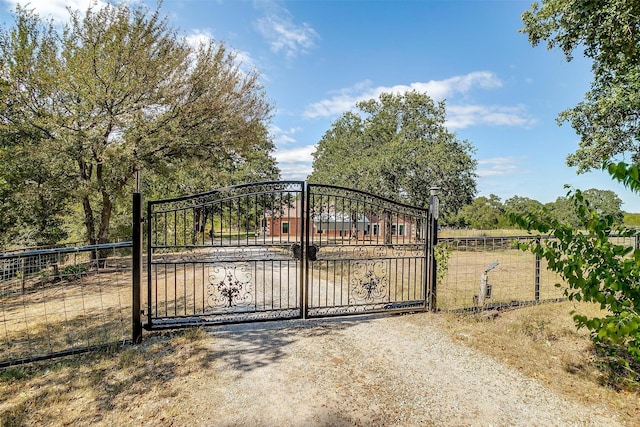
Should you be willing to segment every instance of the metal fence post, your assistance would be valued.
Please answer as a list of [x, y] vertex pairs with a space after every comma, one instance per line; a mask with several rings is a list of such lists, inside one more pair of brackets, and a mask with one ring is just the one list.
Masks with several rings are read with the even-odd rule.
[[429, 310], [435, 312], [437, 309], [437, 262], [435, 256], [435, 247], [437, 244], [437, 234], [439, 210], [438, 187], [430, 187], [429, 210], [429, 231], [428, 242], [429, 246], [428, 250], [429, 256], [428, 264], [429, 290], [428, 295], [429, 299], [428, 302]]
[[142, 336], [141, 307], [141, 284], [142, 262], [142, 200], [140, 192], [134, 192], [132, 200], [133, 204], [132, 243], [133, 241], [132, 260], [132, 268], [133, 272], [132, 283], [133, 290], [132, 301], [132, 340], [134, 344], [140, 343]]
[[[535, 256], [535, 290], [534, 292], [535, 296], [535, 301], [538, 302], [540, 301], [540, 287], [541, 265], [541, 261], [540, 257], [538, 253], [536, 253]], [[536, 243], [539, 245], [541, 241], [540, 237], [536, 237]]]
[[25, 293], [25, 280], [26, 276], [25, 263], [25, 259], [23, 256], [21, 259], [21, 265], [20, 270], [21, 278], [20, 276], [21, 282], [21, 290], [23, 296]]

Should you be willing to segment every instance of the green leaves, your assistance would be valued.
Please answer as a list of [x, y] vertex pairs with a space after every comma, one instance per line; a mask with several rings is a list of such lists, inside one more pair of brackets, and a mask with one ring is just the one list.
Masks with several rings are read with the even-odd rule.
[[500, 228], [505, 225], [505, 209], [497, 196], [491, 194], [489, 198], [482, 196], [477, 198], [470, 204], [463, 207], [456, 218], [456, 222], [462, 226], [468, 226], [474, 229], [479, 229], [483, 230]]
[[[578, 314], [574, 314], [574, 320], [578, 328], [585, 327], [591, 331], [594, 340], [623, 346], [640, 361], [640, 315], [637, 310], [640, 305], [640, 250], [628, 245], [615, 244], [610, 237], [612, 233], [635, 239], [640, 238], [640, 230], [622, 228], [612, 229], [615, 219], [612, 215], [598, 213], [579, 189], [568, 193], [567, 199], [575, 206], [583, 231], [578, 231], [570, 225], [551, 218], [540, 218], [530, 215], [524, 216], [516, 214], [509, 215], [513, 222], [526, 229], [550, 234], [550, 238], [544, 238], [529, 244], [521, 244], [519, 248], [531, 251], [546, 259], [549, 269], [560, 274], [568, 285], [564, 294], [571, 300], [597, 303], [610, 314], [602, 318], [590, 318]], [[605, 166], [613, 175], [617, 174], [620, 179], [625, 180], [628, 165]]]
[[605, 161], [602, 166], [602, 169], [608, 171], [612, 178], [623, 184], [624, 186], [637, 193], [640, 192], [640, 172], [638, 164], [634, 164], [630, 165], [624, 162], [615, 163], [611, 161]]
[[[69, 204], [60, 209], [58, 203], [50, 203], [51, 209], [40, 210], [43, 227], [63, 213], [82, 211], [83, 218], [73, 220], [86, 226], [85, 236], [89, 243], [108, 242], [113, 212], [130, 222], [130, 216], [126, 214], [129, 190], [137, 171], [144, 168], [146, 184], [175, 189], [185, 182], [190, 186], [219, 186], [235, 179], [276, 178], [279, 174], [272, 154], [274, 147], [267, 130], [272, 111], [256, 73], [241, 71], [233, 53], [222, 44], [209, 41], [196, 48], [191, 46], [156, 11], [151, 11], [141, 4], [124, 2], [114, 5], [95, 6], [84, 13], [73, 12], [71, 20], [62, 30], [47, 23], [34, 14], [18, 7], [15, 27], [0, 30], [0, 65], [4, 71], [0, 93], [0, 128], [3, 144], [21, 147], [28, 153], [39, 153], [50, 162], [32, 172], [49, 171], [51, 179], [35, 180], [28, 176], [22, 180], [44, 182], [30, 200], [46, 200], [51, 193]], [[32, 170], [29, 156], [11, 156], [12, 168], [18, 171]], [[13, 185], [11, 198], [26, 197], [32, 189]]]
[[640, 160], [640, 123], [637, 119], [640, 103], [640, 31], [637, 30], [640, 22], [640, 2], [633, 0], [544, 0], [533, 4], [522, 16], [524, 27], [521, 31], [527, 34], [532, 46], [546, 40], [548, 49], [560, 48], [570, 62], [576, 49], [583, 49], [584, 56], [592, 60], [593, 80], [590, 91], [585, 94], [584, 101], [560, 114], [558, 118], [560, 123], [568, 121], [581, 138], [579, 149], [567, 159], [569, 165], [578, 167], [579, 172], [597, 168], [605, 161], [621, 153], [630, 153], [635, 161]]
[[472, 158], [473, 148], [468, 142], [459, 140], [445, 128], [445, 103], [435, 103], [428, 95], [414, 91], [400, 95], [381, 94], [379, 100], [374, 99], [357, 104], [362, 114], [349, 112], [337, 119], [321, 139], [314, 154], [313, 172], [309, 178], [310, 181], [353, 187], [413, 205], [428, 206], [429, 188], [435, 186], [441, 189], [441, 205], [443, 213], [451, 215], [471, 201], [476, 189], [475, 175], [476, 161]]

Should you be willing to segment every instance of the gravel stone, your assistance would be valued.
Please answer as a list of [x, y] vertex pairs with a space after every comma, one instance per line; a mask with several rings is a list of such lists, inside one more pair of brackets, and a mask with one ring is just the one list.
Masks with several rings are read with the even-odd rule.
[[296, 321], [226, 326], [212, 329], [201, 343], [209, 353], [210, 364], [203, 368], [202, 375], [192, 375], [180, 383], [171, 385], [179, 391], [174, 399], [189, 400], [190, 411], [177, 411], [173, 425], [233, 426], [621, 426], [606, 407], [589, 407], [553, 391], [537, 380], [528, 378], [501, 363], [453, 341], [440, 329], [436, 315], [422, 314]]

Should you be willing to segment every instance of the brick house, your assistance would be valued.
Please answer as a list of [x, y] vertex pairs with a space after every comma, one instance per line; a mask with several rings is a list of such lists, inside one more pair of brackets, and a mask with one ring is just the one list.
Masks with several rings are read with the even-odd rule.
[[[329, 238], [352, 238], [368, 240], [376, 240], [386, 235], [395, 240], [412, 240], [416, 235], [416, 224], [412, 219], [392, 214], [387, 218], [382, 214], [378, 213], [362, 214], [355, 214], [336, 211], [330, 206], [326, 211], [315, 215], [312, 219], [311, 235]], [[280, 237], [297, 236], [302, 231], [301, 210], [300, 202], [297, 200], [290, 205], [285, 205], [277, 214], [266, 212], [263, 221], [263, 231], [267, 237]]]

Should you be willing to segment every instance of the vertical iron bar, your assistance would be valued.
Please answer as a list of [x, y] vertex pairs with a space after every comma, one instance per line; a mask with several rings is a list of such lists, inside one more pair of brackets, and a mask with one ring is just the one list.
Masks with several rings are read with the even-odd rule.
[[301, 314], [303, 319], [308, 318], [308, 309], [309, 303], [308, 299], [309, 289], [308, 279], [309, 275], [309, 263], [307, 259], [307, 254], [310, 234], [310, 225], [312, 221], [310, 217], [310, 208], [311, 204], [309, 200], [311, 191], [305, 180], [300, 183], [301, 187], [300, 198], [300, 233], [299, 231], [301, 252], [300, 261], [300, 296]]
[[20, 258], [21, 262], [20, 270], [21, 276], [21, 295], [25, 295], [26, 274], [25, 265], [25, 261], [26, 257], [22, 257]]
[[134, 191], [132, 200], [133, 204], [133, 221], [132, 228], [133, 234], [132, 238], [133, 244], [133, 251], [132, 268], [133, 272], [132, 283], [132, 341], [135, 345], [140, 342], [142, 337], [141, 306], [141, 283], [142, 261], [142, 209], [141, 194]]
[[438, 221], [434, 214], [432, 222], [432, 226], [431, 237], [432, 235], [430, 250], [431, 255], [430, 256], [432, 262], [431, 275], [431, 296], [430, 301], [431, 311], [437, 311], [437, 261], [435, 257], [435, 247], [437, 244], [437, 233]]
[[435, 256], [435, 247], [437, 244], [437, 226], [439, 211], [438, 188], [435, 187], [430, 188], [429, 211], [429, 234], [427, 242], [428, 258], [428, 275], [429, 279], [428, 292], [429, 299], [428, 304], [429, 310], [435, 312], [437, 309], [437, 264]]
[[[150, 330], [152, 326], [152, 276], [151, 278], [152, 268], [152, 229], [154, 224], [152, 221], [152, 207], [151, 203], [147, 203], [147, 214], [146, 218], [148, 222], [147, 233], [147, 326]], [[156, 290], [157, 288], [157, 269], [155, 270], [156, 280]], [[155, 226], [157, 230], [158, 226], [156, 221]]]
[[424, 243], [424, 263], [423, 276], [424, 276], [422, 288], [423, 297], [426, 310], [430, 310], [431, 285], [430, 274], [432, 261], [431, 258], [431, 233], [430, 229], [431, 219], [431, 209], [424, 215], [423, 233]]

